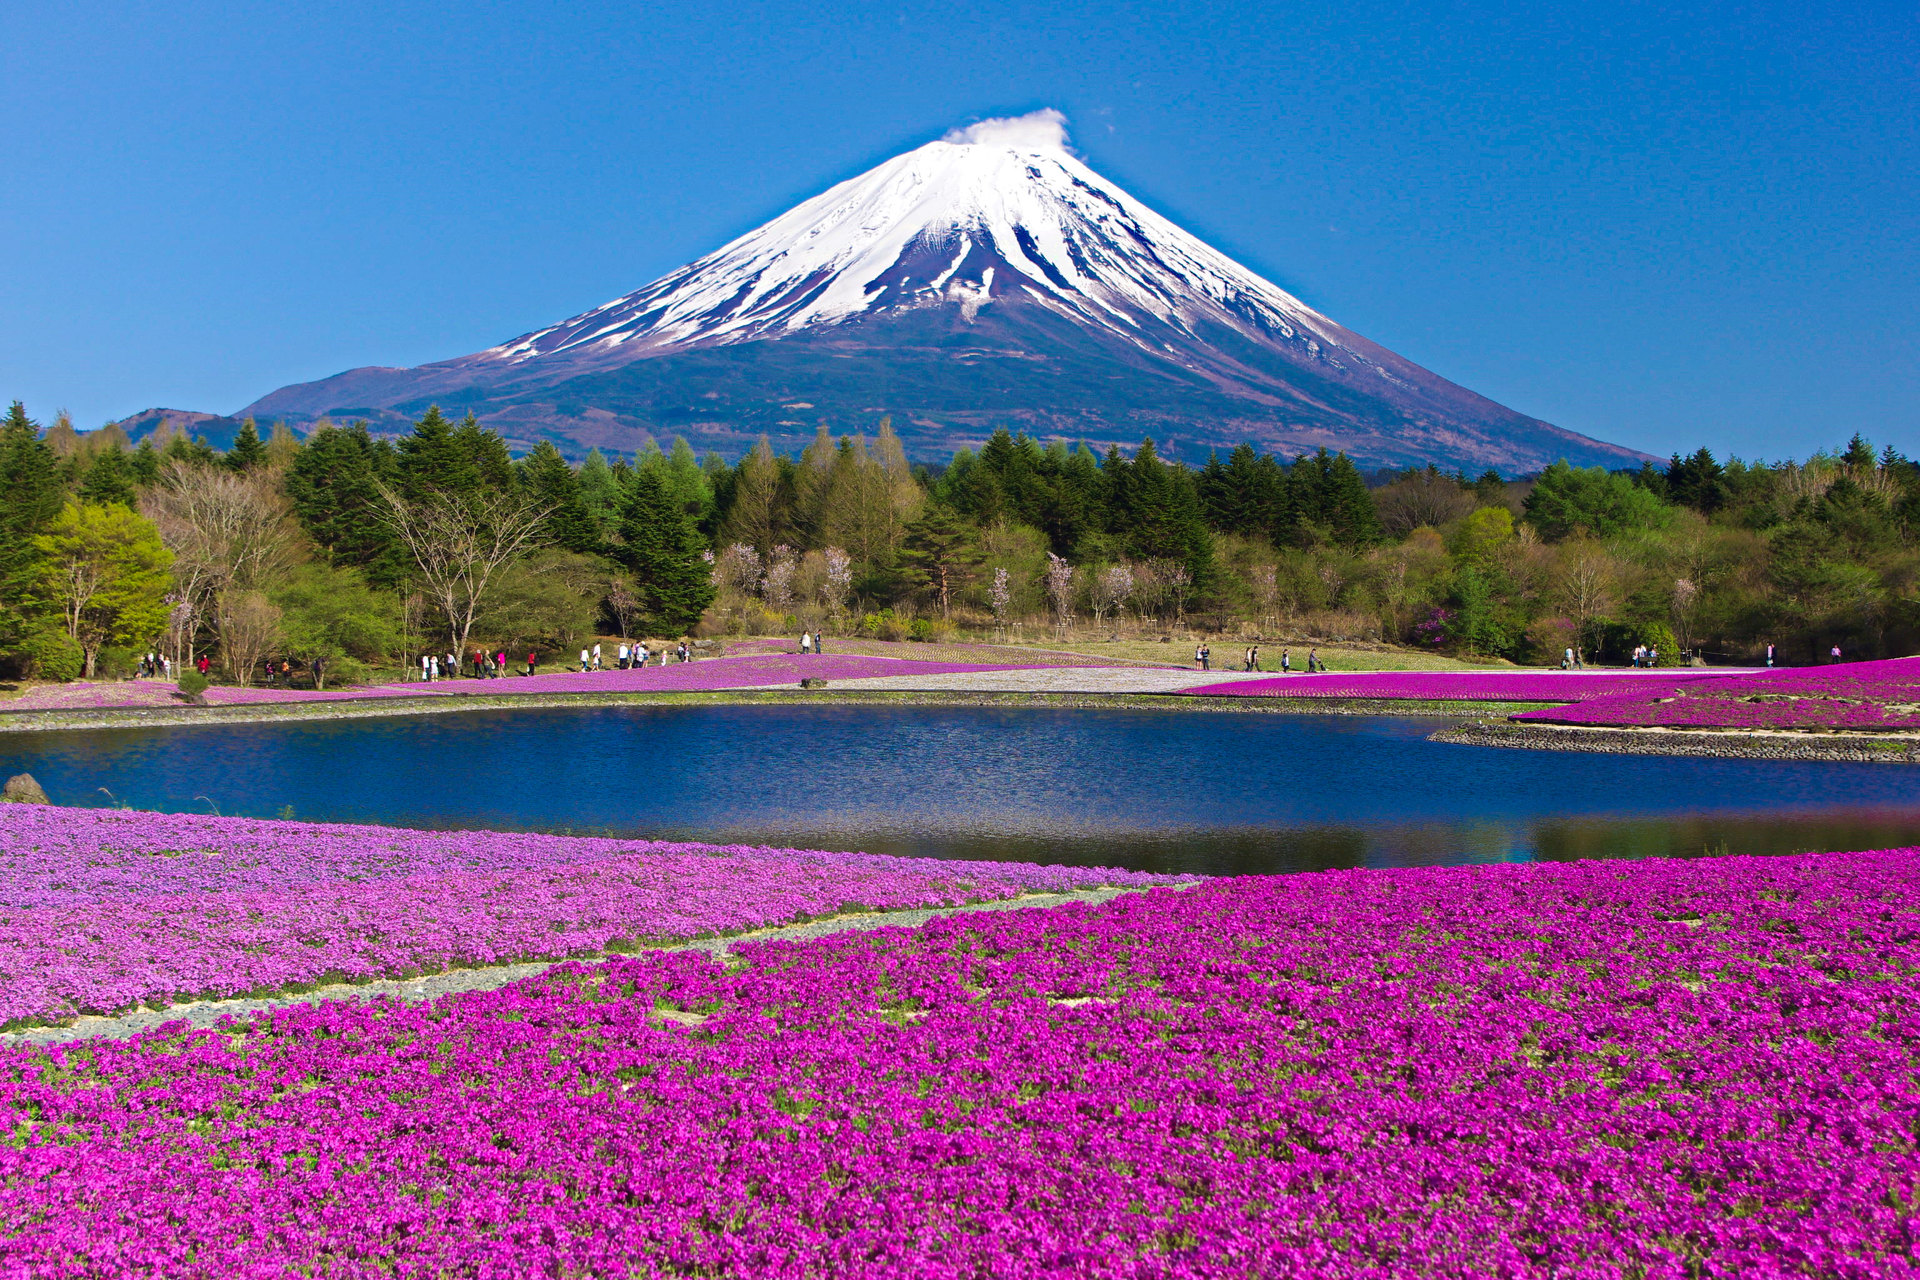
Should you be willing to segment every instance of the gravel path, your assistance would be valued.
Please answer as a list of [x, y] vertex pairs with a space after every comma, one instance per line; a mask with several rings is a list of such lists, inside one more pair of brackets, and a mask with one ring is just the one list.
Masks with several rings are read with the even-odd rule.
[[[118, 1016], [85, 1016], [66, 1026], [37, 1027], [0, 1035], [0, 1045], [40, 1045], [96, 1039], [124, 1039], [169, 1024], [185, 1023], [194, 1028], [212, 1027], [223, 1018], [307, 1004], [322, 1000], [367, 999], [387, 996], [406, 1001], [423, 1001], [461, 992], [494, 990], [568, 962], [594, 962], [599, 956], [454, 970], [418, 978], [335, 984], [295, 994], [177, 1004], [161, 1010], [141, 1010]], [[956, 907], [859, 913], [745, 933], [649, 948], [656, 951], [701, 950], [722, 956], [740, 942], [778, 939], [801, 940], [850, 931], [868, 931], [888, 927], [917, 927], [936, 917], [984, 911], [1000, 911], [1055, 906], [1071, 902], [1103, 903], [1141, 889], [1103, 888], [1051, 894], [1027, 894], [1016, 898]]]

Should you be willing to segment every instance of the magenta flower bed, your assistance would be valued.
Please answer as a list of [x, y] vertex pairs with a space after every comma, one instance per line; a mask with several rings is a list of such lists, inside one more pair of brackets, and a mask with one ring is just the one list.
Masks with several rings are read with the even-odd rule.
[[1217, 882], [1104, 905], [949, 918], [918, 929], [744, 946], [737, 970], [693, 952], [567, 967], [503, 990], [420, 1005], [307, 1005], [218, 1031], [0, 1053], [0, 1239], [20, 1274], [1115, 1277], [1878, 1277], [1913, 1273], [1920, 1059], [1920, 851], [1779, 858], [1354, 872]]
[[441, 832], [8, 804], [0, 811], [0, 1022], [119, 1011], [137, 1004], [269, 990], [327, 979], [354, 979], [628, 949], [642, 942], [747, 930], [848, 910], [934, 906], [1099, 885], [1167, 883], [1169, 878], [1111, 870], [486, 832]]
[[1553, 671], [1477, 672], [1425, 671], [1296, 675], [1200, 685], [1182, 691], [1187, 694], [1209, 696], [1253, 696], [1401, 700], [1451, 700], [1568, 702], [1631, 690], [1669, 692], [1682, 685], [1725, 677], [1725, 673], [1689, 670], [1627, 670], [1619, 671]]
[[1767, 730], [1842, 730], [1863, 731], [1920, 729], [1920, 657], [1820, 667], [1793, 668], [1582, 701], [1578, 706], [1521, 712], [1513, 720], [1582, 725]]
[[[485, 680], [466, 678], [357, 687], [320, 691], [215, 685], [206, 692], [206, 701], [217, 706], [468, 695], [553, 694], [606, 692], [703, 691], [798, 684], [804, 676], [839, 681], [878, 676], [1028, 669], [1048, 664], [973, 664], [830, 653], [817, 656], [762, 654], [726, 657], [622, 671], [616, 669], [583, 673], [555, 663], [535, 677], [514, 676]], [[49, 686], [0, 705], [0, 711], [113, 709], [180, 705], [172, 685], [153, 681], [122, 682]]]

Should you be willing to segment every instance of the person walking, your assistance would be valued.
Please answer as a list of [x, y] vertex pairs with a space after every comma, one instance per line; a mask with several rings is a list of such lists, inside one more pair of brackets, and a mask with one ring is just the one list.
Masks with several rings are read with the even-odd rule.
[[1283, 648], [1280, 670], [1282, 674], [1290, 674], [1291, 666], [1290, 649]]
[[592, 670], [599, 671], [603, 669], [602, 656], [602, 646], [597, 640], [592, 647]]
[[1766, 655], [1765, 664], [1767, 668], [1773, 668], [1775, 664], [1775, 648], [1774, 644], [1770, 643], [1766, 646]]
[[316, 653], [310, 662], [310, 671], [316, 691], [324, 689], [324, 668], [322, 656]]
[[590, 651], [584, 647], [579, 653], [580, 672], [584, 673], [589, 671]]
[[814, 640], [815, 656], [820, 656], [824, 654], [824, 633], [814, 633]]
[[1842, 661], [1842, 652], [1841, 647], [1836, 644], [1831, 647], [1830, 654], [1831, 661], [1837, 664]]
[[630, 663], [630, 648], [624, 641], [617, 646], [616, 655], [617, 670], [628, 670]]
[[195, 665], [201, 676], [206, 677], [209, 673], [211, 664], [210, 659], [204, 652], [198, 659]]
[[812, 651], [812, 645], [811, 636], [808, 631], [803, 630], [799, 644], [799, 650], [801, 655], [810, 655]]

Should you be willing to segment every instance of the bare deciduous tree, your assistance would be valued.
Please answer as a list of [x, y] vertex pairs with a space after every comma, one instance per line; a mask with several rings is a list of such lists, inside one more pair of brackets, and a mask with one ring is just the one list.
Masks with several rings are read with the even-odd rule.
[[[212, 617], [223, 648], [229, 643], [219, 621], [223, 614], [216, 602], [228, 593], [260, 591], [282, 577], [296, 560], [300, 539], [288, 502], [275, 476], [265, 470], [241, 473], [174, 460], [163, 469], [159, 481], [142, 496], [142, 512], [155, 523], [163, 542], [173, 551], [178, 600], [188, 606], [187, 622]], [[182, 628], [186, 643], [174, 656], [191, 663], [193, 627]]]
[[1595, 541], [1580, 537], [1562, 544], [1556, 594], [1569, 619], [1574, 623], [1582, 646], [1590, 639], [1590, 627], [1611, 609], [1620, 571], [1619, 562]]
[[551, 507], [513, 494], [482, 491], [465, 497], [431, 492], [416, 502], [382, 485], [383, 515], [417, 565], [424, 592], [445, 620], [455, 652], [464, 652], [493, 576], [536, 545]]
[[1401, 478], [1377, 491], [1373, 496], [1382, 525], [1389, 534], [1398, 540], [1419, 526], [1435, 528], [1471, 513], [1476, 505], [1475, 496], [1450, 477], [1430, 469]]
[[222, 592], [215, 602], [215, 618], [221, 637], [222, 662], [229, 676], [243, 685], [250, 684], [261, 663], [281, 641], [281, 610], [258, 591], [235, 588]]

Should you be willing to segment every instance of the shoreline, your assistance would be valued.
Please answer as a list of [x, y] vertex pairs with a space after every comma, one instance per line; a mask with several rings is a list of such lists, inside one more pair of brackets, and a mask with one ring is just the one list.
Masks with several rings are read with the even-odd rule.
[[377, 698], [220, 706], [0, 712], [0, 734], [161, 727], [188, 727], [276, 722], [311, 722], [527, 709], [620, 706], [896, 706], [1178, 710], [1322, 715], [1460, 717], [1497, 714], [1551, 704], [1526, 702], [1200, 696], [1178, 693], [1097, 693], [924, 691], [841, 689], [813, 690], [776, 686], [756, 689], [542, 694], [457, 693], [413, 698]]
[[1649, 727], [1630, 728], [1475, 721], [1431, 733], [1428, 740], [1447, 744], [1528, 750], [1790, 761], [1904, 764], [1920, 764], [1920, 734], [1905, 742], [1882, 734], [1733, 729], [1720, 730]]

